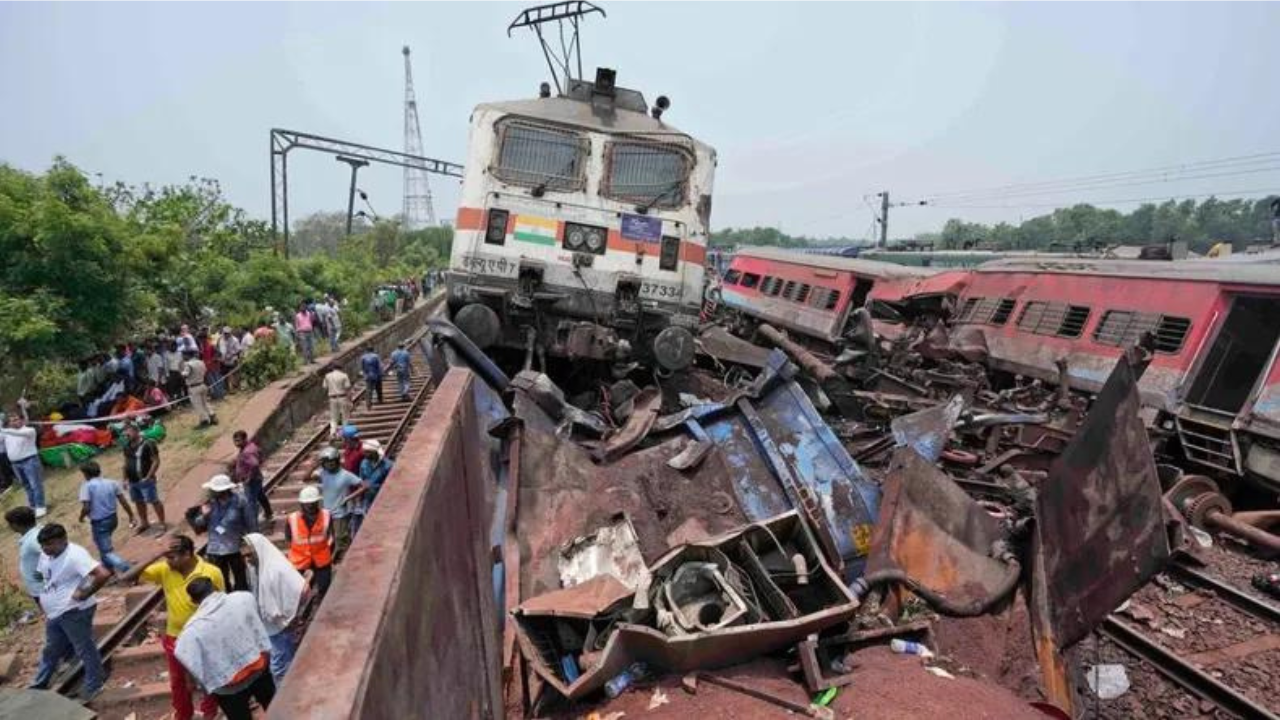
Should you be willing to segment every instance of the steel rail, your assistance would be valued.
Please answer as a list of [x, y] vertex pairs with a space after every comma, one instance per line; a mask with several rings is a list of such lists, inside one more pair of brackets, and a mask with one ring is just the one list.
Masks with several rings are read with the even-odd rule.
[[1280, 607], [1199, 570], [1181, 561], [1177, 561], [1171, 566], [1175, 572], [1192, 583], [1211, 590], [1224, 600], [1249, 614], [1275, 622], [1280, 624]]
[[1271, 720], [1280, 720], [1277, 715], [1188, 663], [1181, 657], [1142, 634], [1133, 626], [1113, 616], [1105, 619], [1098, 631], [1129, 653], [1149, 663], [1160, 673], [1191, 694], [1213, 703], [1223, 709], [1241, 718]]
[[[104, 665], [126, 640], [136, 632], [157, 607], [163, 599], [163, 590], [157, 588], [147, 595], [114, 626], [103, 637], [97, 644]], [[264, 483], [264, 491], [269, 493], [303, 462], [316, 447], [328, 437], [328, 428], [321, 428], [312, 435], [301, 448], [293, 453]], [[413, 399], [388, 443], [388, 450], [400, 439], [399, 435], [408, 428], [413, 414], [432, 386], [429, 378]], [[61, 694], [69, 694], [76, 686], [83, 672], [83, 663], [77, 660], [52, 685], [52, 689]], [[426, 327], [412, 335], [410, 341], [415, 343], [429, 331]], [[368, 387], [361, 389], [352, 399], [353, 404], [364, 397]], [[199, 552], [203, 551], [207, 544], [200, 547]]]

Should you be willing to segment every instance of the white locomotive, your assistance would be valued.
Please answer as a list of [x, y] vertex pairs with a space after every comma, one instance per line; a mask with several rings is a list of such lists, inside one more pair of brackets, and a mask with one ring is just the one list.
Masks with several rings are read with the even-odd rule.
[[690, 364], [702, 295], [715, 157], [713, 148], [661, 121], [669, 102], [660, 96], [652, 112], [640, 92], [615, 86], [614, 71], [601, 68], [593, 81], [569, 78], [556, 97], [545, 82], [537, 99], [480, 104], [471, 117], [468, 151], [447, 281], [449, 303], [456, 323], [480, 348], [508, 347], [551, 356], [602, 360], [624, 365], [634, 361], [654, 361], [671, 371]]

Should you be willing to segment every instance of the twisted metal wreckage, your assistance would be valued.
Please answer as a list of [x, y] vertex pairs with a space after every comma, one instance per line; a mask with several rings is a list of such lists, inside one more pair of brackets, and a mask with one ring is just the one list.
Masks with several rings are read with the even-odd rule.
[[[849, 651], [895, 637], [929, 639], [931, 614], [962, 617], [1005, 612], [1021, 598], [1029, 611], [1044, 700], [1072, 715], [1082, 675], [1069, 650], [1165, 565], [1182, 537], [1177, 513], [1167, 512], [1135, 389], [1151, 355], [1141, 344], [1126, 351], [1086, 412], [1081, 401], [1045, 388], [1034, 408], [1025, 387], [1001, 394], [947, 382], [968, 372], [935, 370], [947, 392], [886, 393], [882, 384], [854, 383], [774, 330], [772, 352], [752, 347], [747, 364], [760, 370], [750, 381], [724, 384], [717, 402], [678, 392], [679, 381], [642, 389], [625, 382], [608, 389], [610, 411], [592, 412], [572, 403], [548, 376], [526, 369], [511, 379], [461, 332], [442, 319], [422, 345], [435, 365], [466, 364], [482, 378], [476, 403], [489, 429], [497, 497], [494, 504], [495, 594], [506, 604], [503, 680], [507, 715], [533, 716], [599, 697], [606, 683], [639, 661], [658, 673], [687, 673], [725, 667], [765, 654], [791, 651], [811, 692], [849, 683]], [[712, 330], [700, 349], [724, 362], [742, 361], [742, 342]], [[845, 418], [828, 424], [817, 406], [833, 409]], [[954, 358], [958, 342], [942, 339]], [[892, 374], [868, 367], [865, 377]]]

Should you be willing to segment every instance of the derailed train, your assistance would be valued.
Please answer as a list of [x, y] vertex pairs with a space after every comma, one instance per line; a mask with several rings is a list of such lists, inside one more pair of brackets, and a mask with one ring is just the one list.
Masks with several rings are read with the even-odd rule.
[[651, 111], [641, 92], [616, 86], [613, 70], [599, 69], [594, 82], [570, 79], [563, 94], [553, 97], [545, 83], [539, 98], [478, 105], [471, 118], [468, 154], [447, 281], [448, 300], [458, 326], [482, 348], [501, 347], [525, 350], [530, 361], [535, 354], [604, 361], [625, 367], [633, 361], [652, 361], [672, 371], [692, 363], [702, 293], [716, 155], [711, 147], [661, 120], [669, 101], [661, 96]]
[[1280, 491], [1280, 322], [1280, 265], [1209, 260], [1139, 261], [1078, 258], [1003, 260], [968, 269], [941, 271], [899, 267], [872, 261], [822, 257], [775, 250], [748, 249], [734, 256], [719, 288], [726, 305], [758, 322], [769, 322], [819, 347], [838, 348], [850, 337], [856, 308], [877, 303], [900, 307], [918, 299], [952, 306], [951, 321], [971, 334], [980, 333], [991, 370], [1057, 382], [1059, 360], [1065, 360], [1068, 384], [1080, 391], [1097, 393], [1116, 359], [1145, 332], [1154, 333], [1155, 356], [1138, 386], [1154, 433], [1163, 437], [1166, 449], [1218, 478], [1239, 479], [1272, 492]]

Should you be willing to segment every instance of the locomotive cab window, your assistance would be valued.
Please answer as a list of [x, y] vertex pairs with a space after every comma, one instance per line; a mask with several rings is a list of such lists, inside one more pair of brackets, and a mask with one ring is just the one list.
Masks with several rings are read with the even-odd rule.
[[543, 190], [574, 190], [582, 188], [587, 146], [584, 139], [576, 133], [518, 121], [500, 121], [499, 126], [499, 148], [492, 174], [502, 181]]
[[678, 147], [653, 143], [629, 142], [614, 142], [609, 145], [605, 175], [600, 194], [612, 199], [657, 208], [677, 208], [684, 204], [685, 187], [691, 163], [688, 154]]
[[679, 257], [680, 243], [680, 238], [672, 236], [663, 236], [661, 242], [659, 258], [659, 269], [666, 271], [673, 271], [677, 269]]

